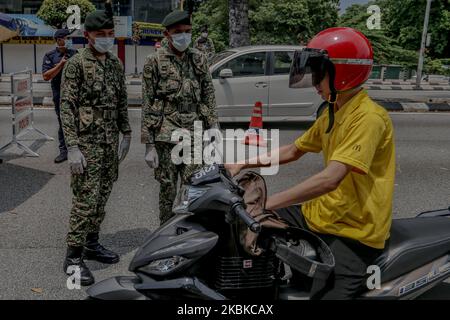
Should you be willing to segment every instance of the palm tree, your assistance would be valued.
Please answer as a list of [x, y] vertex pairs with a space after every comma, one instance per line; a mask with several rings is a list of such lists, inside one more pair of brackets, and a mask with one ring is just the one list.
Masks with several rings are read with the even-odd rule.
[[229, 25], [230, 47], [234, 48], [242, 46], [250, 45], [249, 21], [248, 16], [248, 11], [249, 7], [248, 0], [229, 0]]

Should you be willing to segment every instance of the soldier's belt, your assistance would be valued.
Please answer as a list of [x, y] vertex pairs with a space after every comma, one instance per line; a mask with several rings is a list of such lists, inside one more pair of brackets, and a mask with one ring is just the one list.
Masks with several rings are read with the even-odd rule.
[[116, 110], [110, 110], [98, 109], [94, 109], [94, 117], [98, 119], [109, 120], [116, 120], [118, 117], [118, 111]]
[[197, 112], [198, 110], [198, 105], [194, 104], [179, 104], [174, 103], [170, 104], [166, 104], [164, 107], [164, 114], [167, 115], [171, 114], [175, 112], [184, 113], [190, 113]]

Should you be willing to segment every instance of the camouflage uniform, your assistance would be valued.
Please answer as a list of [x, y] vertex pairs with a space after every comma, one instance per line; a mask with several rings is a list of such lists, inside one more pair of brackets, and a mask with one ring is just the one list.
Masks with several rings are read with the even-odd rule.
[[119, 131], [123, 133], [131, 133], [128, 117], [127, 104], [127, 95], [124, 72], [121, 62], [113, 55], [108, 53], [103, 63], [95, 58], [90, 48], [80, 49], [79, 54], [70, 59], [65, 66], [63, 72], [61, 107], [61, 115], [65, 139], [68, 147], [77, 145], [87, 161], [87, 167], [82, 175], [76, 175], [72, 174], [71, 185], [73, 192], [72, 208], [70, 219], [70, 228], [67, 238], [68, 246], [84, 246], [87, 233], [98, 232], [105, 215], [105, 206], [111, 192], [113, 184], [118, 179], [118, 157]]
[[186, 164], [174, 165], [171, 160], [171, 152], [175, 144], [171, 140], [172, 132], [177, 129], [184, 128], [190, 131], [193, 138], [194, 121], [202, 121], [203, 129], [207, 129], [218, 122], [215, 106], [214, 88], [205, 55], [194, 49], [187, 49], [181, 58], [177, 57], [168, 46], [164, 45], [154, 54], [149, 56], [146, 61], [143, 74], [143, 97], [141, 141], [145, 144], [154, 143], [159, 157], [159, 166], [155, 171], [155, 178], [160, 184], [159, 206], [161, 225], [172, 216], [172, 206], [177, 190], [178, 174], [181, 178], [181, 183], [185, 183], [187, 178], [200, 166], [194, 164], [184, 165]]
[[215, 47], [213, 42], [212, 39], [208, 38], [205, 39], [201, 37], [198, 37], [194, 44], [194, 48], [202, 52], [209, 58], [211, 58], [215, 53]]
[[161, 47], [168, 49], [169, 47], [169, 42], [167, 38], [165, 36], [160, 43]]

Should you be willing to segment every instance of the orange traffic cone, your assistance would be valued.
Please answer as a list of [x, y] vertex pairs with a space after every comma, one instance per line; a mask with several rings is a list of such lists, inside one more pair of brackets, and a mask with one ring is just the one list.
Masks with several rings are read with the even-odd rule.
[[263, 127], [262, 112], [262, 102], [256, 102], [254, 107], [253, 112], [250, 123], [249, 128], [246, 132], [244, 140], [242, 142], [243, 144], [257, 146], [262, 146], [264, 147], [268, 144], [264, 140], [260, 134], [260, 129], [261, 131]]

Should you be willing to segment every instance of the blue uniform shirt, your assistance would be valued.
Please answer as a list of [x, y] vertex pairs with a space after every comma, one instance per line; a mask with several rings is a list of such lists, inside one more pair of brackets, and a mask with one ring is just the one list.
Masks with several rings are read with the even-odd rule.
[[[53, 68], [61, 61], [64, 56], [64, 54], [56, 48], [55, 49], [46, 53], [43, 59], [42, 74]], [[60, 95], [61, 84], [62, 76], [62, 69], [51, 81], [51, 85], [53, 93], [53, 98], [59, 101]], [[66, 49], [65, 55], [68, 59], [77, 53], [77, 51], [72, 49]]]

